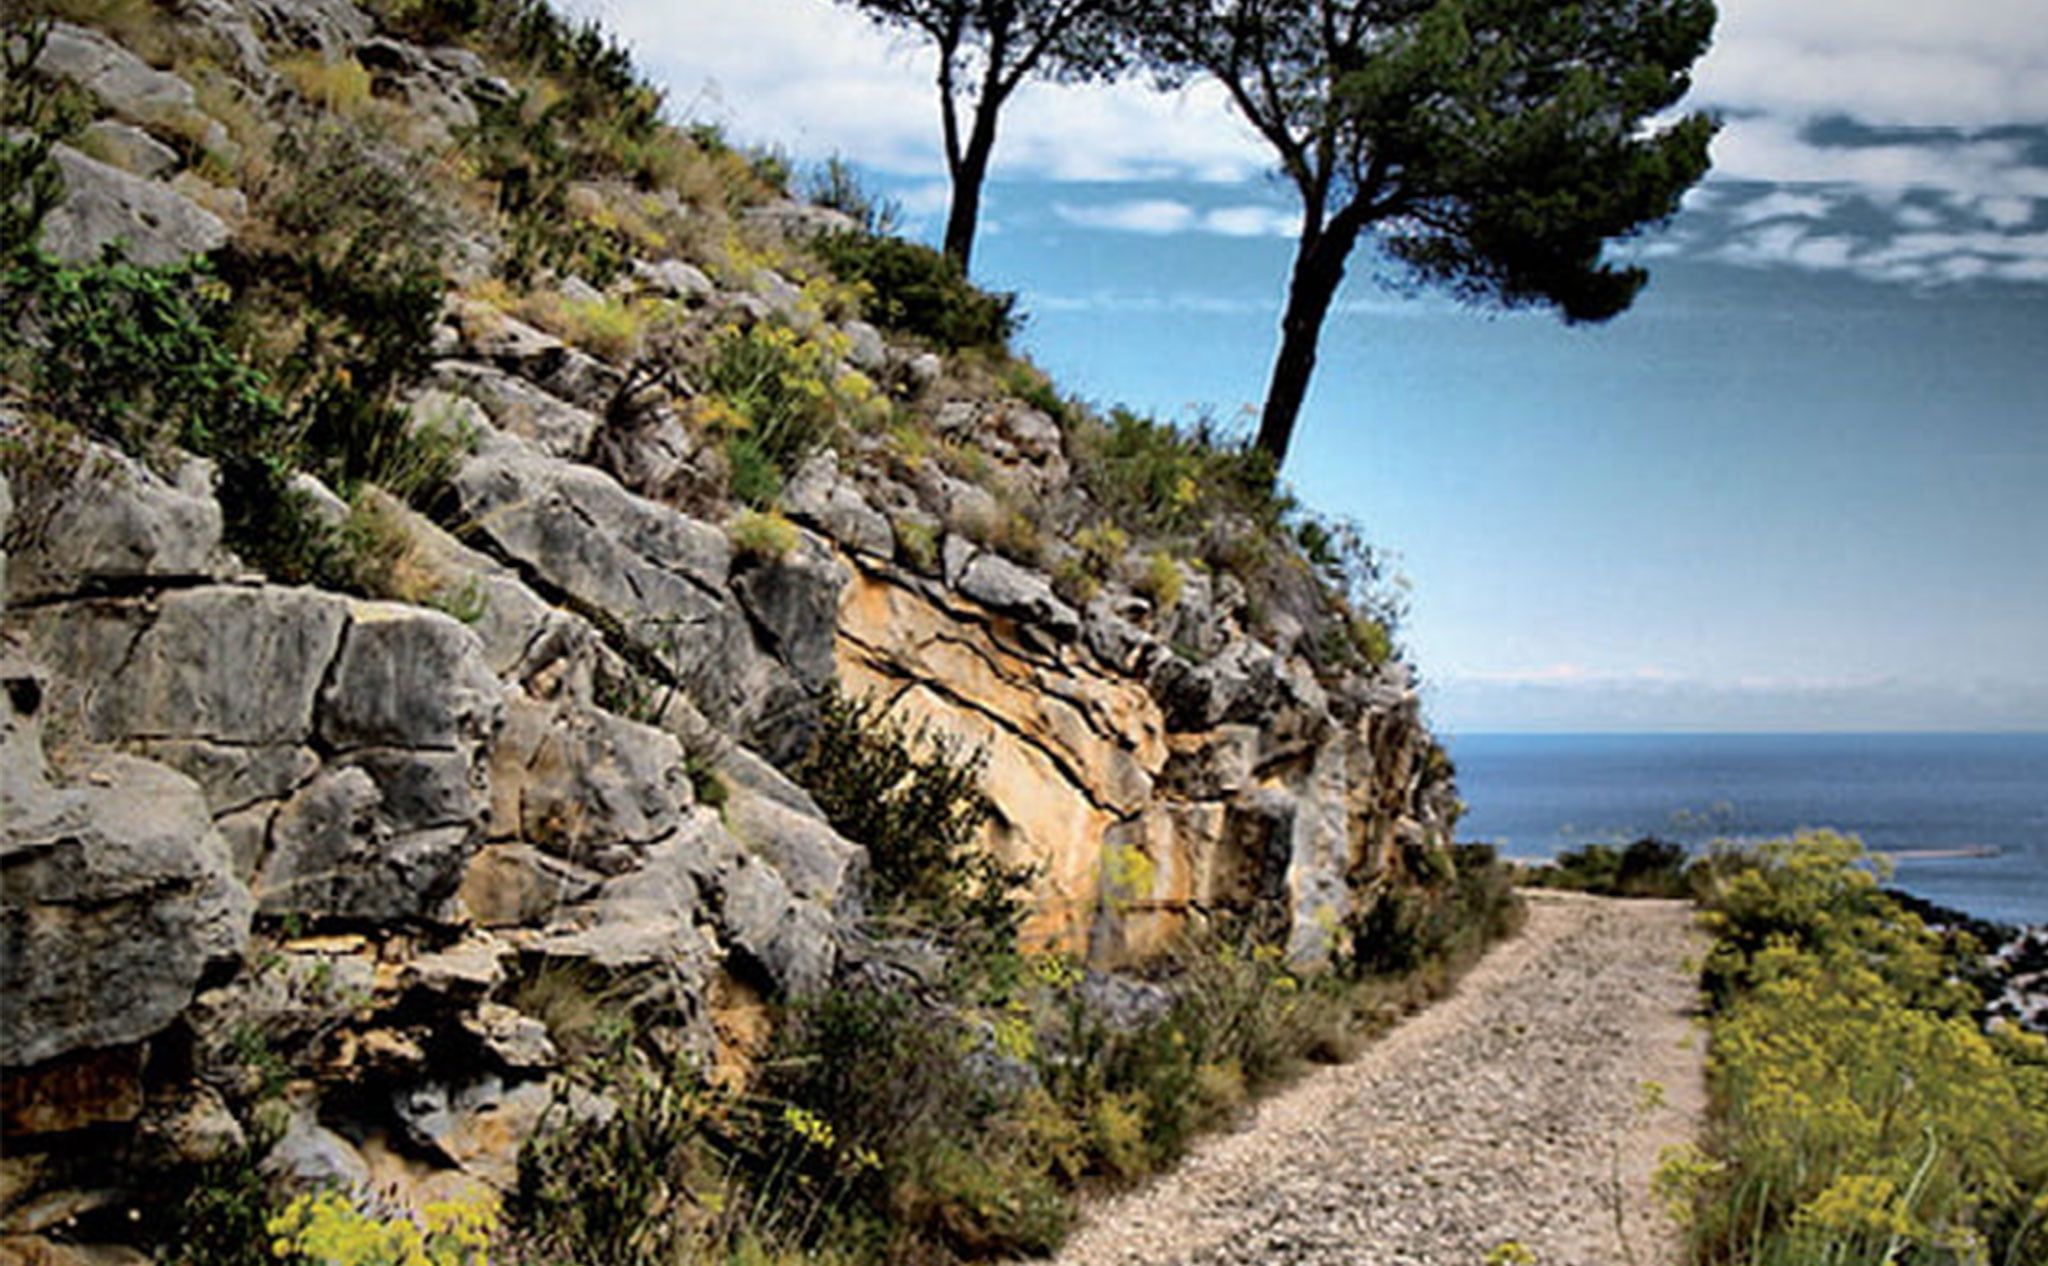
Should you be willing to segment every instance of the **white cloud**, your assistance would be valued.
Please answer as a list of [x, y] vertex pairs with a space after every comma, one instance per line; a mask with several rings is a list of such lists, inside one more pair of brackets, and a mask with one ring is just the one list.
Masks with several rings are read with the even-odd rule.
[[1893, 222], [1903, 229], [1926, 229], [1938, 226], [1945, 222], [1945, 218], [1940, 212], [1928, 207], [1917, 205], [1899, 205], [1893, 212]]
[[1777, 190], [1743, 203], [1731, 213], [1731, 218], [1737, 225], [1750, 225], [1778, 219], [1820, 220], [1824, 218], [1836, 207], [1838, 200], [1831, 195]]
[[2032, 222], [2035, 212], [2035, 204], [2032, 199], [2021, 197], [1992, 197], [1984, 199], [1976, 205], [1976, 211], [1985, 221], [2001, 229], [2017, 229]]
[[1056, 203], [1053, 210], [1062, 219], [1079, 227], [1154, 235], [1178, 233], [1197, 226], [1200, 220], [1194, 208], [1182, 202], [1161, 199], [1152, 199], [1087, 206]]
[[1864, 241], [1822, 230], [1809, 223], [1779, 221], [1759, 227], [1720, 246], [1713, 255], [1724, 262], [1749, 267], [1788, 266], [1811, 270], [1851, 270], [1873, 280], [1917, 284], [1936, 284], [1978, 280], [2038, 282], [2048, 270], [2048, 232], [2016, 233], [1987, 229], [1930, 228], [1896, 233], [1886, 240]]
[[1800, 119], [1842, 115], [1873, 125], [1978, 127], [2048, 122], [2048, 28], [2038, 0], [1855, 0], [1851, 3], [1812, 3], [1807, 0], [1722, 0], [1714, 47], [1698, 69], [1696, 98], [1717, 106]]
[[1063, 221], [1085, 228], [1155, 235], [1197, 232], [1234, 237], [1297, 236], [1301, 226], [1300, 214], [1269, 206], [1239, 205], [1201, 211], [1188, 203], [1169, 199], [1145, 199], [1091, 205], [1056, 203], [1053, 210]]
[[1246, 237], [1277, 236], [1287, 238], [1296, 238], [1302, 230], [1302, 218], [1300, 213], [1267, 206], [1246, 205], [1216, 209], [1208, 212], [1202, 217], [1205, 231], [1227, 236]]
[[1715, 140], [1714, 173], [1722, 179], [1802, 186], [1843, 185], [1873, 199], [1893, 201], [1914, 190], [1933, 190], [1971, 198], [2048, 198], [2048, 169], [2028, 165], [2019, 141], [2003, 139], [1911, 143], [1900, 141], [1850, 146], [1823, 145], [1812, 140], [1801, 122], [1777, 118], [1757, 118], [1733, 123]]

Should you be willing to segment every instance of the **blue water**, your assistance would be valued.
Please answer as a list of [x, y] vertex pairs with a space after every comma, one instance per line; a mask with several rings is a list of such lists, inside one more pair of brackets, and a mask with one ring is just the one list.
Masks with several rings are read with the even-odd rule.
[[2048, 923], [2048, 735], [1553, 735], [1466, 734], [1448, 740], [1468, 812], [1459, 829], [1460, 838], [1493, 841], [1511, 856], [1545, 856], [1590, 842], [1624, 842], [1648, 833], [1696, 847], [1717, 839], [1769, 839], [1814, 826], [1855, 833], [1873, 850], [1914, 852], [1990, 848], [1994, 856], [1899, 859], [1894, 883], [1923, 897], [1988, 919]]

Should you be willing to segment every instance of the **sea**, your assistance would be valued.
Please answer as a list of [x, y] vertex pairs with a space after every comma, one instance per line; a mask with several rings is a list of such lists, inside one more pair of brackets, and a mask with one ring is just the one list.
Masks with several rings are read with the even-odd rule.
[[1593, 842], [1624, 843], [1648, 834], [1702, 850], [1715, 840], [1756, 841], [1823, 827], [1857, 835], [1868, 848], [1895, 857], [1893, 885], [1947, 907], [2001, 922], [2048, 925], [2048, 734], [1472, 734], [1447, 738], [1467, 811], [1458, 831], [1460, 839], [1493, 842], [1508, 857], [1543, 858]]

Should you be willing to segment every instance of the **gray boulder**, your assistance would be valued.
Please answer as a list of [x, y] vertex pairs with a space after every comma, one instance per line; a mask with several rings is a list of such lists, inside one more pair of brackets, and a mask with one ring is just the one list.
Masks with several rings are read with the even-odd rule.
[[263, 913], [391, 922], [439, 918], [443, 902], [457, 890], [476, 844], [476, 833], [468, 824], [406, 831], [375, 778], [360, 765], [326, 769], [280, 808], [271, 824], [269, 848], [253, 886]]
[[350, 605], [347, 632], [319, 700], [318, 737], [333, 750], [367, 747], [454, 750], [486, 741], [497, 727], [502, 707], [499, 685], [483, 660], [481, 641], [473, 630], [441, 612], [393, 603], [357, 602]]
[[517, 1187], [519, 1152], [552, 1113], [570, 1120], [605, 1120], [615, 1110], [608, 1101], [566, 1082], [559, 1087], [543, 1079], [509, 1084], [492, 1074], [460, 1087], [432, 1084], [405, 1088], [393, 1095], [393, 1110], [414, 1142], [503, 1193]]
[[462, 544], [437, 524], [373, 488], [367, 493], [383, 512], [401, 524], [412, 545], [414, 561], [438, 582], [437, 599], [466, 609], [467, 623], [478, 635], [488, 669], [502, 679], [516, 681], [537, 698], [568, 697], [587, 701], [593, 688], [593, 674], [603, 654], [601, 640], [588, 621], [539, 597], [507, 566]]
[[558, 912], [543, 935], [531, 944], [544, 957], [586, 961], [612, 971], [659, 966], [684, 985], [688, 998], [700, 998], [717, 960], [715, 944], [705, 925], [711, 917], [705, 890], [710, 880], [733, 862], [740, 852], [708, 809], [692, 813], [677, 832], [645, 852], [638, 868], [608, 879], [592, 896]]
[[840, 835], [816, 812], [808, 813], [742, 784], [731, 785], [724, 811], [725, 827], [741, 844], [774, 867], [793, 894], [844, 915], [857, 912], [867, 864], [867, 850]]
[[338, 59], [370, 39], [376, 29], [373, 19], [349, 0], [235, 0], [252, 18], [268, 42], [313, 52], [328, 60]]
[[220, 63], [259, 91], [266, 91], [277, 79], [270, 66], [268, 51], [251, 23], [250, 16], [235, 0], [181, 0], [180, 17], [190, 23], [193, 34], [208, 45]]
[[857, 488], [839, 473], [837, 454], [828, 448], [808, 459], [786, 487], [781, 500], [791, 517], [819, 530], [846, 547], [885, 560], [893, 556], [895, 543], [894, 532], [888, 517], [870, 505]]
[[230, 578], [240, 566], [222, 545], [222, 512], [214, 493], [214, 470], [209, 462], [186, 458], [168, 479], [107, 445], [88, 443], [69, 485], [55, 499], [55, 510], [16, 560], [13, 583], [18, 594], [40, 598], [117, 588], [139, 581], [174, 583]]
[[[186, 1008], [209, 969], [238, 959], [247, 943], [252, 910], [249, 893], [233, 876], [227, 846], [215, 831], [200, 793], [191, 781], [160, 765], [117, 754], [90, 755], [68, 769], [73, 786], [42, 786], [11, 767], [0, 803], [0, 994], [9, 999], [0, 1033], [0, 1065], [30, 1065], [70, 1052], [137, 1042], [160, 1031]], [[13, 768], [17, 754], [10, 742], [4, 754]]]
[[319, 758], [312, 748], [287, 744], [243, 746], [184, 739], [137, 739], [132, 744], [135, 750], [192, 778], [200, 787], [216, 819], [237, 813], [259, 803], [281, 799], [306, 782], [319, 767]]
[[867, 322], [855, 320], [846, 322], [842, 328], [848, 340], [847, 360], [855, 367], [870, 374], [878, 374], [887, 370], [889, 363], [889, 350], [879, 330]]
[[743, 218], [750, 223], [772, 226], [791, 238], [806, 239], [830, 233], [855, 232], [860, 226], [852, 217], [841, 211], [808, 203], [784, 199], [744, 211]]
[[157, 70], [101, 32], [66, 23], [53, 24], [36, 68], [41, 73], [69, 80], [93, 95], [108, 109], [140, 122], [163, 121], [197, 109], [194, 88], [179, 76]]
[[340, 647], [349, 616], [348, 600], [308, 590], [209, 586], [166, 593], [149, 605], [130, 602], [79, 603], [41, 612], [28, 625], [36, 652], [85, 696], [82, 719], [87, 739], [104, 742], [138, 739], [201, 739], [226, 746], [305, 745], [313, 733], [316, 695]]
[[258, 1167], [265, 1177], [288, 1190], [308, 1192], [331, 1189], [353, 1192], [366, 1191], [370, 1183], [370, 1167], [353, 1145], [339, 1135], [321, 1126], [309, 1113], [295, 1113], [285, 1131]]
[[507, 722], [491, 753], [493, 808], [490, 827], [494, 837], [527, 843], [580, 867], [613, 874], [635, 867], [646, 847], [675, 832], [692, 800], [681, 745], [671, 735], [592, 708], [546, 705], [515, 697], [508, 707]]
[[601, 471], [548, 459], [511, 437], [497, 436], [463, 467], [452, 482], [460, 513], [486, 548], [586, 615], [604, 620], [626, 648], [658, 663], [712, 719], [738, 729], [787, 707], [798, 690], [789, 672], [757, 648], [746, 614], [728, 589], [733, 554], [723, 531], [631, 493]]
[[962, 571], [956, 586], [962, 594], [1001, 614], [1040, 628], [1059, 641], [1073, 641], [1080, 632], [1080, 615], [1054, 595], [1049, 579], [992, 553], [977, 554]]
[[60, 144], [53, 152], [66, 186], [66, 196], [43, 223], [41, 242], [44, 249], [66, 262], [81, 263], [97, 259], [108, 245], [121, 243], [132, 261], [146, 265], [167, 265], [214, 251], [228, 242], [230, 230], [218, 217], [163, 184], [139, 178]]
[[829, 983], [838, 954], [835, 922], [823, 907], [795, 895], [778, 870], [765, 862], [743, 854], [719, 873], [715, 880], [719, 920], [729, 946], [785, 995], [799, 997], [816, 992]]
[[82, 135], [105, 160], [130, 173], [145, 178], [163, 177], [174, 171], [180, 162], [177, 152], [137, 126], [111, 119], [101, 119], [89, 125]]
[[[442, 361], [435, 366], [435, 382], [445, 391], [478, 402], [496, 427], [527, 441], [549, 456], [578, 459], [588, 453], [603, 421], [591, 411], [555, 397], [519, 377], [487, 365], [461, 361]], [[441, 403], [430, 398], [420, 403], [428, 410]]]
[[698, 268], [682, 261], [673, 259], [651, 262], [636, 259], [632, 263], [632, 270], [636, 279], [646, 288], [668, 297], [690, 302], [705, 300], [715, 295], [717, 288], [710, 278]]
[[809, 538], [789, 558], [764, 561], [737, 574], [732, 586], [749, 615], [766, 635], [767, 645], [807, 689], [817, 693], [832, 685], [836, 678], [835, 639], [841, 595], [851, 575], [829, 550]]

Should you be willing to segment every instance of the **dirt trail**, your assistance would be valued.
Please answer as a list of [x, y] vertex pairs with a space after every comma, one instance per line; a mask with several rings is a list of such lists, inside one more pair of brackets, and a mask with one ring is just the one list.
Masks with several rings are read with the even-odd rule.
[[[1504, 1241], [1519, 1241], [1545, 1266], [1659, 1266], [1679, 1260], [1674, 1230], [1649, 1196], [1649, 1180], [1663, 1146], [1691, 1140], [1704, 1107], [1703, 1036], [1688, 1020], [1696, 992], [1686, 961], [1704, 951], [1687, 904], [1534, 893], [1526, 931], [1493, 950], [1450, 997], [1405, 1022], [1348, 1065], [1322, 1069], [1264, 1104], [1238, 1131], [1206, 1140], [1178, 1169], [1138, 1191], [1096, 1204], [1057, 1262], [1064, 1266], [1249, 1264], [1477, 1266]], [[1643, 1086], [1661, 1085], [1663, 1106], [1645, 1108]]]

